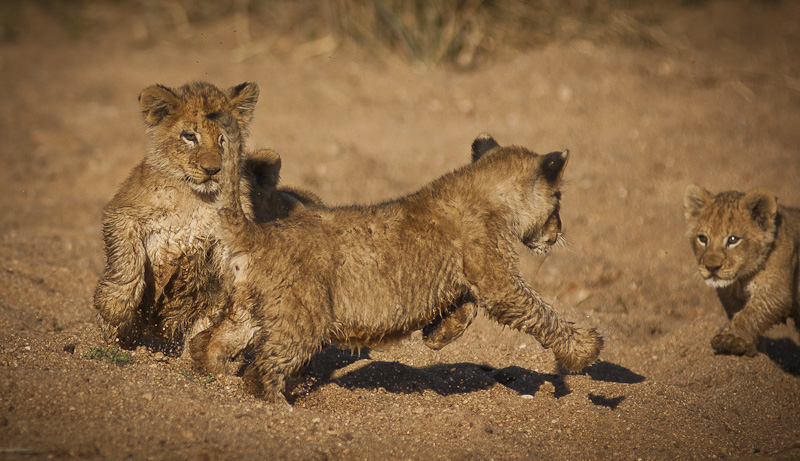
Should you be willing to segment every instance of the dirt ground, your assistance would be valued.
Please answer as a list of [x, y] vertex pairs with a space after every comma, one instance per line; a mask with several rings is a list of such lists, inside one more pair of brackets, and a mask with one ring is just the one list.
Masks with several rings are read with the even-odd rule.
[[[753, 358], [714, 355], [709, 339], [727, 322], [715, 293], [698, 279], [685, 233], [681, 199], [686, 186], [694, 181], [712, 190], [768, 188], [785, 204], [800, 206], [800, 3], [730, 1], [665, 9], [656, 30], [657, 46], [565, 39], [524, 50], [499, 48], [467, 68], [410, 64], [392, 57], [374, 58], [352, 46], [302, 45], [277, 35], [248, 42], [235, 17], [187, 26], [160, 37], [150, 37], [140, 21], [124, 19], [121, 8], [97, 9], [106, 24], [78, 37], [61, 20], [32, 6], [20, 11], [18, 37], [0, 43], [0, 210], [0, 459], [61, 458], [128, 459], [529, 459], [800, 458], [800, 337], [792, 325], [776, 326], [767, 333], [762, 353]], [[545, 258], [523, 254], [524, 277], [570, 320], [600, 329], [607, 342], [600, 361], [579, 374], [558, 375], [552, 355], [532, 338], [479, 317], [462, 338], [437, 353], [423, 347], [419, 333], [394, 346], [355, 353], [328, 348], [311, 363], [289, 409], [273, 407], [244, 394], [238, 376], [213, 381], [191, 373], [184, 360], [141, 349], [131, 352], [135, 362], [121, 367], [85, 357], [102, 344], [91, 296], [104, 263], [100, 229], [101, 209], [143, 154], [147, 141], [136, 100], [141, 89], [155, 82], [175, 86], [200, 78], [224, 87], [255, 80], [262, 90], [248, 145], [273, 147], [283, 155], [283, 183], [314, 190], [330, 204], [367, 203], [399, 196], [468, 161], [470, 143], [479, 132], [489, 132], [502, 144], [520, 144], [542, 153], [567, 148], [572, 151], [561, 208], [568, 244]]]

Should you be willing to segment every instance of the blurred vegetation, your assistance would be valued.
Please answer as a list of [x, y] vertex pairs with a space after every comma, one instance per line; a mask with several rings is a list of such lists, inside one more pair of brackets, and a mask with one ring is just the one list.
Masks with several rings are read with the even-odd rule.
[[83, 356], [85, 359], [94, 360], [98, 360], [113, 365], [122, 366], [132, 364], [135, 362], [134, 358], [129, 354], [118, 349], [107, 347], [96, 347], [87, 351]]
[[439, 63], [454, 62], [463, 65], [469, 64], [477, 53], [491, 52], [502, 45], [525, 48], [540, 46], [551, 41], [578, 38], [587, 38], [595, 40], [619, 40], [648, 42], [646, 30], [630, 15], [641, 4], [650, 4], [631, 0], [485, 0], [375, 0], [369, 1], [339, 0], [334, 3], [329, 23], [336, 34], [353, 40], [369, 49], [382, 49], [401, 54], [411, 60]]
[[[393, 54], [414, 61], [470, 65], [477, 56], [489, 54], [500, 48], [531, 48], [558, 40], [583, 39], [598, 42], [616, 42], [646, 46], [662, 46], [665, 39], [657, 27], [658, 15], [652, 6], [677, 7], [702, 0], [647, 1], [640, 0], [114, 0], [5, 0], [0, 7], [0, 37], [12, 41], [21, 27], [17, 19], [23, 5], [34, 3], [63, 21], [77, 37], [91, 33], [92, 27], [101, 27], [109, 15], [103, 13], [115, 8], [137, 18], [140, 34], [149, 39], [168, 37], [172, 34], [189, 35], [193, 25], [214, 21], [222, 17], [235, 17], [246, 46], [278, 35], [306, 45], [302, 52], [307, 55], [322, 54], [343, 45], [354, 45], [376, 55]], [[263, 46], [250, 48], [251, 55], [264, 50]]]

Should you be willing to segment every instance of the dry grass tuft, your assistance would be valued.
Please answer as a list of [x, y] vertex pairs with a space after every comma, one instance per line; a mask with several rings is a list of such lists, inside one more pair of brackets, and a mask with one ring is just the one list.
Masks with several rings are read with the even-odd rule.
[[[80, 38], [108, 19], [108, 9], [125, 9], [138, 37], [143, 40], [154, 40], [191, 37], [194, 25], [234, 15], [239, 46], [234, 52], [239, 60], [262, 53], [287, 53], [296, 58], [305, 59], [320, 55], [329, 55], [344, 43], [354, 45], [377, 56], [396, 55], [413, 62], [470, 66], [478, 56], [489, 55], [500, 48], [525, 49], [556, 41], [579, 39], [597, 42], [614, 42], [637, 46], [673, 47], [672, 40], [657, 27], [657, 3], [640, 0], [218, 0], [119, 0], [111, 3], [94, 0], [37, 0], [26, 4], [21, 0], [9, 0], [8, 4], [0, 9], [0, 38], [15, 36], [14, 25], [22, 4], [37, 5], [53, 12]], [[287, 41], [292, 43], [292, 50], [279, 50]]]

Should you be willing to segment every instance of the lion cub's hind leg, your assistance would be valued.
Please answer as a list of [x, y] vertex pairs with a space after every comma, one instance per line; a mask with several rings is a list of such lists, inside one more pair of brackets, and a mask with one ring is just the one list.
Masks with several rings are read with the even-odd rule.
[[472, 300], [468, 300], [456, 305], [451, 311], [445, 313], [423, 328], [422, 332], [423, 342], [426, 346], [434, 350], [439, 350], [448, 344], [461, 337], [473, 320], [477, 313], [477, 306]]

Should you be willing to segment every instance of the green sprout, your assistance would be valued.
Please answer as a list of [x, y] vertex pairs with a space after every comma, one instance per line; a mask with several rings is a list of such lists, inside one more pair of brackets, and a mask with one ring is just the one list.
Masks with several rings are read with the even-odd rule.
[[85, 359], [98, 360], [109, 364], [121, 366], [132, 364], [135, 362], [134, 358], [129, 354], [114, 348], [102, 347], [96, 347], [87, 351], [83, 356]]

